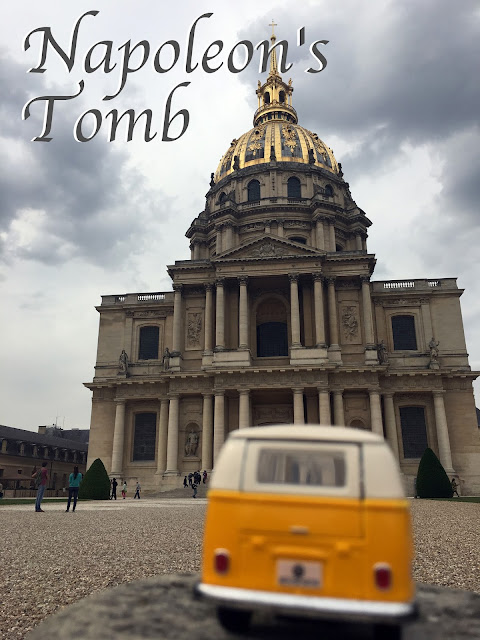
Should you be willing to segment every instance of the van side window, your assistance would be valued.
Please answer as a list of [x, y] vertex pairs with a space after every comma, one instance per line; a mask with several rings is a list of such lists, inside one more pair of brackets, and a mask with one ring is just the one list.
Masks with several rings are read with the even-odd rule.
[[313, 452], [306, 449], [293, 451], [286, 449], [274, 449], [262, 448], [259, 453], [257, 468], [257, 482], [260, 483], [331, 487], [344, 487], [346, 480], [346, 468], [344, 451], [317, 451]]

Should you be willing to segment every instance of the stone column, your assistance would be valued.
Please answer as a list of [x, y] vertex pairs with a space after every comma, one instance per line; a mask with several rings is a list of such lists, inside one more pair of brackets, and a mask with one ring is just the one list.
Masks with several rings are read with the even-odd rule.
[[212, 292], [213, 288], [212, 284], [205, 284], [206, 295], [205, 306], [205, 333], [204, 338], [205, 352], [210, 353], [212, 352], [213, 345], [212, 344], [213, 322], [213, 313]]
[[335, 253], [336, 249], [335, 225], [334, 221], [330, 221], [329, 226], [329, 230], [330, 240], [329, 245], [330, 243], [330, 251]]
[[356, 232], [355, 235], [356, 250], [363, 250], [361, 232]]
[[300, 336], [300, 322], [299, 307], [298, 284], [298, 274], [289, 274], [290, 286], [291, 319], [292, 343], [292, 347], [301, 347]]
[[200, 246], [198, 242], [194, 242], [193, 247], [193, 260], [198, 260], [200, 257]]
[[344, 426], [345, 424], [344, 412], [343, 397], [343, 390], [333, 390], [334, 400], [334, 422], [335, 426]]
[[279, 237], [284, 237], [284, 224], [283, 220], [279, 220], [277, 224], [277, 233]]
[[294, 420], [294, 424], [305, 424], [304, 413], [304, 407], [303, 396], [304, 388], [293, 388], [293, 398]]
[[325, 250], [325, 242], [324, 227], [323, 220], [324, 219], [320, 218], [316, 220], [316, 241], [317, 249], [321, 250]]
[[268, 221], [265, 221], [265, 225], [264, 230], [265, 234], [270, 234], [271, 232], [271, 226], [272, 222], [270, 220], [266, 220]]
[[217, 279], [216, 282], [216, 343], [215, 350], [224, 350], [225, 346], [224, 339], [224, 279]]
[[162, 474], [166, 469], [167, 444], [168, 430], [168, 414], [169, 402], [168, 398], [161, 398], [160, 403], [159, 428], [159, 432], [157, 450], [157, 474]]
[[125, 427], [125, 415], [126, 401], [122, 399], [115, 400], [116, 405], [114, 431], [112, 450], [112, 456], [110, 476], [122, 476], [123, 472], [124, 435]]
[[325, 347], [325, 337], [324, 314], [323, 287], [323, 276], [319, 273], [313, 273], [314, 285], [314, 299], [315, 323], [316, 347]]
[[371, 426], [372, 432], [384, 437], [383, 428], [382, 417], [380, 399], [380, 392], [377, 390], [369, 390], [370, 402]]
[[373, 346], [374, 344], [373, 324], [372, 313], [372, 307], [370, 291], [370, 276], [364, 276], [361, 278], [362, 286], [362, 307], [365, 338], [367, 346]]
[[215, 392], [214, 424], [213, 445], [213, 463], [215, 464], [218, 458], [218, 454], [224, 442], [225, 436], [224, 429], [225, 395], [225, 391], [216, 389]]
[[178, 474], [178, 445], [179, 435], [178, 431], [179, 425], [179, 394], [169, 394], [170, 400], [168, 423], [167, 448], [167, 465], [166, 474], [174, 475]]
[[328, 389], [318, 388], [319, 396], [319, 419], [321, 425], [330, 425], [331, 423], [330, 395]]
[[328, 287], [328, 316], [329, 322], [330, 342], [330, 346], [339, 350], [339, 336], [338, 331], [337, 310], [335, 286], [335, 277], [331, 277], [327, 279]]
[[433, 391], [435, 417], [439, 454], [439, 458], [447, 474], [454, 473], [452, 462], [450, 445], [447, 421], [444, 403], [444, 391]]
[[216, 229], [216, 254], [218, 255], [222, 252], [223, 248], [222, 237], [222, 225], [219, 225]]
[[203, 413], [202, 436], [202, 464], [203, 468], [209, 471], [213, 468], [213, 395], [208, 393], [203, 395]]
[[172, 350], [173, 349], [172, 355], [177, 356], [181, 353], [181, 337], [182, 311], [182, 285], [173, 284], [174, 293], [174, 303], [173, 326]]
[[384, 400], [385, 418], [385, 428], [387, 441], [397, 461], [399, 460], [398, 440], [395, 414], [393, 397], [394, 393], [384, 393], [383, 396]]
[[239, 349], [248, 349], [248, 297], [247, 286], [248, 276], [242, 276], [238, 278], [239, 286]]
[[225, 225], [225, 235], [224, 250], [227, 250], [233, 248], [234, 244], [233, 243], [233, 224], [230, 222], [226, 222]]
[[246, 389], [239, 389], [239, 429], [250, 427], [250, 390]]

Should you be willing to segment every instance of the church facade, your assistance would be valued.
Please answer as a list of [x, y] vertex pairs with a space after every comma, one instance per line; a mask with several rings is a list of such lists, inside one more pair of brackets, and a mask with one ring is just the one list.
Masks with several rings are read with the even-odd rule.
[[427, 446], [435, 451], [450, 477], [456, 476], [464, 494], [480, 493], [480, 447], [472, 385], [476, 375], [469, 367], [460, 306], [461, 291], [454, 278], [374, 281], [375, 256], [367, 250], [367, 230], [372, 223], [356, 204], [331, 149], [316, 134], [300, 126], [292, 102], [293, 86], [281, 79], [273, 51], [267, 81], [257, 87], [258, 105], [251, 130], [232, 142], [211, 179], [204, 210], [193, 221], [186, 234], [190, 241], [191, 258], [168, 266], [173, 291], [102, 296], [97, 357], [94, 381], [85, 385], [93, 391], [88, 464], [100, 456], [111, 476], [140, 481], [145, 490], [158, 491], [180, 486], [184, 475], [198, 469], [212, 470], [219, 450], [230, 431], [255, 425], [319, 423], [369, 429], [385, 437], [398, 460], [410, 495], [421, 455]]

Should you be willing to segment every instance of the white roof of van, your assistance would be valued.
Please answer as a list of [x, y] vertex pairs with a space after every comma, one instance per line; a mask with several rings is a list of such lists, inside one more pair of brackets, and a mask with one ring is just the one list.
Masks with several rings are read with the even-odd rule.
[[254, 427], [241, 429], [230, 432], [229, 438], [257, 439], [280, 440], [298, 441], [301, 440], [313, 440], [339, 442], [353, 442], [357, 443], [368, 442], [384, 442], [384, 438], [371, 432], [360, 429], [335, 426], [315, 425], [297, 425], [293, 424], [287, 425], [284, 424], [272, 426]]

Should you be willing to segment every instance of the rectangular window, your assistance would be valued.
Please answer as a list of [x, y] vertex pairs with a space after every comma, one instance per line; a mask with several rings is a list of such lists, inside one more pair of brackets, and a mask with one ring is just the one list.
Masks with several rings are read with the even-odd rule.
[[400, 407], [400, 417], [404, 455], [404, 458], [420, 458], [428, 446], [426, 429], [425, 412], [423, 407], [410, 407]]
[[392, 317], [392, 329], [394, 346], [394, 350], [417, 350], [417, 345], [415, 329], [415, 323], [414, 316], [410, 315], [400, 315]]
[[136, 461], [155, 460], [156, 431], [156, 413], [137, 413], [135, 417], [134, 446], [133, 451], [133, 460]]
[[306, 449], [291, 452], [287, 449], [265, 449], [260, 450], [257, 471], [257, 482], [262, 483], [289, 484], [324, 487], [343, 487], [345, 483], [345, 455], [339, 451], [323, 452], [319, 451], [313, 452]]
[[158, 359], [159, 343], [159, 326], [147, 326], [140, 329], [139, 342], [139, 352], [138, 359], [141, 360]]

